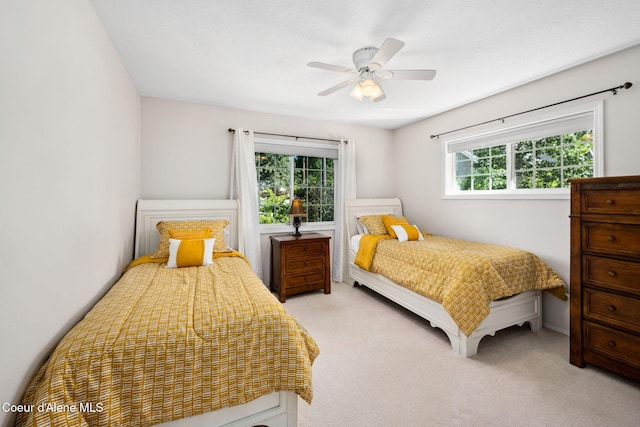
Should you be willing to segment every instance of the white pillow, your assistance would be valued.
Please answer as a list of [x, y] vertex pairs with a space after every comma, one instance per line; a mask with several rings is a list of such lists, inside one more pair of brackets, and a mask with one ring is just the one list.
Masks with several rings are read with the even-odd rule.
[[194, 266], [204, 266], [213, 264], [212, 256], [216, 238], [210, 238], [208, 239], [169, 239], [169, 257], [167, 263], [167, 268], [174, 268]]
[[416, 225], [391, 225], [391, 227], [395, 233], [399, 241], [403, 242], [411, 240], [424, 240], [424, 237]]

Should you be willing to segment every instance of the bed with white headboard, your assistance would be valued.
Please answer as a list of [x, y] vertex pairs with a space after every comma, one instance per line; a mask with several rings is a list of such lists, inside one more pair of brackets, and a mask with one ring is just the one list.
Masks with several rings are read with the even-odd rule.
[[[354, 285], [358, 284], [369, 288], [429, 321], [432, 327], [439, 328], [443, 330], [449, 338], [452, 348], [455, 352], [467, 357], [477, 354], [478, 346], [481, 339], [488, 335], [494, 335], [496, 331], [515, 325], [522, 325], [528, 322], [532, 331], [540, 330], [542, 322], [541, 315], [541, 290], [530, 290], [508, 298], [490, 302], [490, 313], [479, 326], [470, 336], [466, 336], [439, 302], [432, 300], [402, 286], [379, 274], [373, 273], [359, 267], [354, 263], [355, 253], [349, 250], [349, 278], [354, 281]], [[394, 198], [384, 199], [352, 199], [346, 201], [347, 227], [350, 238], [358, 233], [358, 218], [365, 215], [390, 215], [403, 216], [401, 200]]]
[[197, 220], [228, 220], [229, 224], [225, 231], [225, 240], [230, 247], [244, 253], [244, 248], [240, 246], [242, 229], [239, 219], [239, 202], [235, 200], [149, 200], [141, 199], [137, 201], [136, 218], [135, 249], [134, 258], [154, 252], [160, 240], [160, 236], [156, 228], [157, 222], [164, 221]]
[[[158, 245], [160, 237], [156, 227], [158, 221], [203, 220], [229, 220], [229, 225], [225, 230], [225, 240], [229, 247], [243, 253], [242, 238], [242, 226], [239, 217], [240, 204], [238, 200], [151, 200], [139, 199], [137, 205], [135, 243], [135, 251], [134, 258], [153, 252]], [[227, 427], [262, 425], [291, 427], [297, 425], [297, 413], [298, 397], [294, 392], [286, 391], [272, 393], [245, 404], [231, 407], [187, 418], [161, 424], [168, 427], [194, 427], [198, 426]]]
[[[58, 402], [69, 397], [93, 395], [105, 413], [111, 405], [117, 408], [113, 415], [81, 414], [76, 412], [25, 414], [17, 419], [17, 426], [56, 424], [72, 426], [111, 425], [132, 425], [153, 423], [159, 410], [165, 426], [184, 427], [296, 426], [298, 398], [304, 396], [310, 402], [310, 368], [318, 348], [301, 325], [291, 317], [237, 253], [214, 254], [214, 265], [169, 269], [161, 261], [149, 262], [131, 268], [62, 341], [27, 389], [23, 402], [48, 401]], [[230, 249], [243, 251], [238, 200], [139, 200], [137, 204], [134, 263], [153, 254], [160, 240], [156, 226], [159, 221], [224, 220], [230, 222], [224, 231], [224, 241]], [[155, 377], [158, 372], [175, 372], [162, 377], [160, 382], [138, 382], [136, 378]], [[203, 411], [196, 408], [215, 407], [228, 399], [242, 399], [246, 402], [223, 404], [222, 409]], [[247, 358], [244, 352], [234, 350], [250, 346], [259, 359]], [[105, 341], [94, 354], [94, 347], [83, 347], [87, 341]], [[238, 307], [248, 307], [251, 315], [243, 314], [238, 318], [229, 313], [245, 310]], [[171, 403], [174, 395], [180, 401], [189, 399], [189, 407]], [[146, 325], [132, 333], [122, 324]], [[223, 324], [225, 318], [233, 322], [221, 328], [195, 325]], [[153, 319], [170, 317], [185, 319], [155, 323]], [[138, 317], [142, 301], [151, 311]], [[220, 373], [237, 371], [238, 383], [232, 383], [234, 376]], [[186, 390], [195, 384], [202, 384], [198, 393]], [[280, 382], [263, 381], [263, 372]], [[297, 379], [295, 385], [286, 378], [304, 378], [304, 385]], [[218, 387], [233, 391], [218, 395]], [[250, 384], [251, 392], [243, 392], [245, 383]], [[279, 349], [267, 344], [267, 335]], [[168, 383], [171, 390], [179, 389], [179, 395], [167, 391]], [[176, 284], [183, 288], [171, 296]], [[165, 276], [170, 279], [147, 279], [143, 278]], [[224, 294], [223, 303], [217, 298], [217, 293]], [[236, 359], [241, 362], [227, 365], [227, 361]], [[243, 299], [235, 299], [236, 288]], [[100, 384], [99, 392], [89, 384]], [[130, 384], [125, 392], [120, 384]], [[234, 341], [226, 342], [225, 336], [231, 336]], [[279, 359], [275, 365], [266, 360]], [[125, 353], [135, 354], [132, 361]], [[70, 366], [59, 371], [58, 366]], [[121, 396], [113, 401], [114, 393]], [[218, 353], [225, 356], [218, 361]]]

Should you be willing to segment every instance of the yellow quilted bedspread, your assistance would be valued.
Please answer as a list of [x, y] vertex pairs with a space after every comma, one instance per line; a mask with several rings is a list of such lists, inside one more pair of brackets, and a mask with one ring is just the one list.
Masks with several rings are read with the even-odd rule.
[[[362, 239], [355, 261], [360, 267], [382, 275], [401, 285], [442, 304], [463, 333], [468, 336], [475, 330], [488, 315], [490, 302], [528, 290], [554, 289], [553, 294], [564, 299], [565, 283], [547, 264], [534, 254], [519, 249], [497, 245], [427, 235], [423, 241], [400, 242], [396, 239]], [[371, 253], [371, 258], [367, 260], [366, 253]]]
[[130, 268], [108, 293], [63, 339], [28, 387], [22, 404], [33, 405], [31, 410], [18, 414], [16, 426], [147, 426], [244, 403], [274, 391], [293, 390], [309, 403], [312, 399], [311, 366], [319, 351], [315, 342], [271, 294], [241, 256], [217, 258], [212, 266], [166, 269], [164, 263], [143, 263]]

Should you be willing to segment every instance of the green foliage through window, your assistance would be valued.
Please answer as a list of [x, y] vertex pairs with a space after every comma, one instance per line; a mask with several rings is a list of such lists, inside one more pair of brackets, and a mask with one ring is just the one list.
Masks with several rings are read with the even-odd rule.
[[[592, 177], [594, 168], [593, 149], [593, 130], [588, 130], [569, 134], [552, 136], [536, 140], [519, 141], [510, 144], [455, 153], [456, 182], [459, 190], [466, 191], [517, 189], [536, 189], [569, 187], [568, 179], [575, 178]], [[511, 175], [513, 183], [509, 184]]]
[[308, 216], [301, 221], [313, 222], [334, 221], [334, 159], [319, 157], [297, 156], [257, 152], [255, 156], [258, 184], [258, 189], [260, 220], [261, 224], [289, 223], [288, 211], [292, 197], [301, 199]]

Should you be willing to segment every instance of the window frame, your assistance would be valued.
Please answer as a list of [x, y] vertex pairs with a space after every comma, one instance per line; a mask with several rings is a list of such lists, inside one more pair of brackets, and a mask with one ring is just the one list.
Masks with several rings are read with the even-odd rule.
[[[254, 153], [262, 152], [269, 153], [315, 157], [330, 158], [334, 159], [334, 213], [335, 215], [336, 189], [339, 185], [338, 180], [339, 160], [339, 145], [328, 142], [326, 143], [294, 140], [287, 140], [276, 137], [274, 138], [266, 136], [255, 136], [254, 149]], [[292, 229], [292, 221], [288, 223], [264, 224], [259, 224], [260, 234], [272, 234], [290, 232]], [[316, 231], [331, 230], [335, 229], [335, 217], [334, 221], [304, 222], [304, 229], [307, 231]]]
[[[483, 133], [472, 133], [468, 131], [462, 135], [442, 140], [441, 148], [443, 169], [443, 176], [442, 199], [570, 199], [570, 188], [559, 188], [516, 189], [463, 191], [456, 188], [456, 152], [449, 153], [448, 149], [451, 144], [472, 144], [474, 140], [486, 141], [492, 138], [503, 140], [511, 134], [516, 134], [524, 129], [533, 129], [545, 127], [551, 122], [585, 114], [591, 115], [593, 122], [593, 177], [604, 176], [603, 100], [581, 104], [566, 108], [556, 108], [543, 112], [538, 112], [516, 120], [509, 120], [508, 124], [502, 123], [484, 128]], [[507, 182], [513, 179], [515, 166], [512, 162], [513, 158], [509, 153], [511, 143], [503, 142], [492, 146], [507, 144]]]

